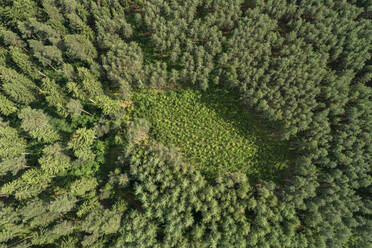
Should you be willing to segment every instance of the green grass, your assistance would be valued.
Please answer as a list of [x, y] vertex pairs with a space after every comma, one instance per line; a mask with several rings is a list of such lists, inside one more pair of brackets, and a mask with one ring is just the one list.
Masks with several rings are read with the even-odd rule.
[[246, 173], [251, 178], [274, 179], [287, 167], [284, 162], [288, 156], [288, 144], [274, 138], [272, 134], [278, 131], [277, 123], [268, 122], [260, 118], [239, 103], [237, 95], [221, 89], [211, 89], [206, 92], [190, 89], [179, 89], [175, 91], [162, 91], [148, 90], [136, 93], [133, 97], [134, 104], [132, 108], [134, 118], [145, 118], [151, 123], [150, 136], [163, 144], [177, 146], [184, 154], [186, 159], [200, 168], [202, 172], [208, 176], [214, 176], [225, 171]]

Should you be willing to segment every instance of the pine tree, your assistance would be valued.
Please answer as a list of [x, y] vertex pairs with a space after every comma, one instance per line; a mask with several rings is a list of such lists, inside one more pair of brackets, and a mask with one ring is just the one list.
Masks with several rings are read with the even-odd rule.
[[97, 182], [95, 178], [81, 178], [83, 179], [76, 180], [76, 181], [72, 183], [71, 188], [70, 190], [72, 195], [83, 197], [90, 191], [95, 189], [97, 185]]
[[95, 132], [93, 129], [82, 128], [78, 129], [77, 129], [75, 133], [69, 142], [67, 147], [73, 150], [76, 157], [77, 157], [83, 160], [94, 160], [94, 154], [91, 149], [91, 147], [94, 142], [95, 136]]
[[35, 56], [43, 66], [48, 66], [54, 69], [54, 65], [60, 66], [63, 62], [62, 53], [62, 51], [55, 46], [51, 45], [43, 45], [42, 41], [34, 40], [29, 40], [28, 42], [30, 47], [31, 47], [33, 54], [34, 58]]
[[17, 175], [19, 171], [28, 168], [26, 159], [24, 155], [20, 155], [22, 156], [12, 157], [14, 158], [2, 159], [2, 161], [0, 163], [0, 176], [4, 176], [5, 175], [9, 172], [11, 172], [13, 176]]
[[103, 91], [101, 83], [97, 80], [97, 79], [87, 68], [83, 67], [77, 67], [78, 77], [80, 81], [79, 84], [81, 85], [81, 89], [84, 91], [86, 98], [90, 99], [94, 99], [95, 97], [100, 96], [104, 94]]
[[127, 22], [125, 18], [122, 18], [125, 12], [125, 8], [122, 2], [118, 1], [103, 1], [99, 3], [93, 2], [89, 2], [89, 7], [92, 11], [94, 16], [96, 29], [97, 31], [96, 36], [98, 43], [97, 45], [102, 49], [108, 49], [114, 45], [120, 43], [121, 40], [131, 38], [134, 32], [132, 26]]
[[[1, 189], [1, 193], [8, 195], [14, 194], [16, 198], [21, 200], [31, 198], [38, 195], [43, 191], [49, 187], [51, 182], [52, 182], [53, 178], [71, 168], [70, 158], [66, 155], [64, 153], [60, 145], [56, 144], [45, 147], [43, 151], [43, 155], [38, 161], [40, 168], [32, 168], [24, 172], [21, 176], [14, 180], [4, 185]], [[51, 219], [53, 217], [55, 215], [51, 215]]]
[[1, 138], [0, 147], [0, 157], [1, 159], [5, 159], [15, 157], [17, 157], [25, 153], [26, 145], [26, 141], [22, 138], [19, 135], [17, 130], [9, 126], [8, 123], [5, 123], [0, 120], [0, 140]]
[[2, 9], [1, 22], [5, 24], [10, 27], [15, 27], [19, 21], [24, 21], [36, 16], [39, 9], [36, 2], [29, 0], [24, 1], [18, 0], [14, 0], [16, 1], [11, 1], [6, 3]]
[[38, 160], [40, 167], [48, 176], [53, 177], [60, 174], [60, 173], [65, 171], [70, 168], [71, 168], [70, 157], [65, 154], [64, 150], [60, 144], [56, 143], [55, 144], [48, 146], [45, 147], [43, 151], [44, 155]]
[[68, 56], [72, 59], [76, 59], [84, 61], [90, 64], [94, 62], [92, 61], [97, 57], [97, 53], [93, 45], [85, 36], [81, 35], [66, 35], [64, 38], [64, 44], [66, 51], [67, 56]]
[[0, 122], [0, 176], [5, 176], [10, 171], [14, 176], [20, 171], [28, 167], [27, 162], [25, 158], [26, 150], [26, 142], [23, 138], [19, 137], [17, 130], [8, 126], [8, 124]]
[[121, 94], [123, 98], [127, 98], [130, 93], [131, 87], [136, 87], [141, 85], [141, 81], [143, 78], [143, 57], [141, 48], [134, 42], [130, 43], [126, 43], [122, 41], [120, 43], [112, 47], [103, 58], [103, 67], [106, 71], [108, 79], [114, 83], [113, 87], [119, 87]]
[[32, 81], [23, 75], [12, 69], [0, 66], [0, 78], [2, 81], [2, 90], [14, 100], [17, 102], [28, 104], [36, 100], [37, 95], [36, 91], [37, 87]]
[[[61, 40], [61, 36], [54, 28], [49, 25], [48, 24], [39, 22], [36, 18], [30, 18], [28, 21], [24, 22], [19, 22], [18, 24], [18, 28], [22, 35], [22, 37], [28, 39], [28, 42], [31, 47], [33, 47], [32, 43], [39, 42], [36, 44], [42, 44], [47, 45], [44, 43], [52, 43], [52, 47], [56, 46]], [[35, 40], [33, 39], [38, 38]]]
[[6, 97], [4, 95], [0, 94], [0, 110], [1, 114], [5, 115], [6, 116], [11, 114], [17, 111], [17, 108], [15, 104], [10, 100]]
[[25, 74], [34, 80], [40, 79], [41, 75], [40, 73], [32, 62], [30, 58], [27, 54], [23, 52], [21, 48], [12, 46], [11, 48], [10, 46], [10, 55], [12, 59], [19, 69]]
[[63, 15], [61, 14], [61, 10], [56, 6], [56, 2], [53, 0], [43, 0], [42, 2], [43, 10], [48, 16], [49, 17], [48, 22], [49, 25], [56, 30], [57, 30], [58, 33], [63, 33], [61, 34], [67, 33], [67, 29], [66, 28], [63, 24], [65, 20], [64, 19]]
[[37, 195], [46, 189], [49, 185], [51, 178], [47, 175], [41, 170], [37, 169], [30, 169], [22, 174], [22, 176], [15, 180], [6, 184], [1, 187], [1, 193], [5, 195], [14, 195], [16, 199], [20, 200], [25, 199], [31, 198]]
[[43, 78], [42, 81], [42, 85], [40, 91], [45, 97], [45, 98], [48, 103], [48, 105], [56, 108], [57, 112], [63, 116], [66, 116], [68, 107], [67, 101], [67, 97], [64, 93], [62, 89], [55, 81], [50, 79], [51, 78]]
[[15, 33], [10, 30], [0, 26], [0, 33], [1, 41], [4, 46], [14, 46], [22, 48], [26, 47], [25, 46], [25, 42]]
[[48, 143], [52, 143], [60, 139], [58, 132], [49, 124], [51, 118], [47, 115], [41, 110], [35, 109], [29, 107], [25, 107], [19, 112], [18, 116], [22, 121], [21, 126], [24, 130], [30, 134], [30, 136], [38, 140], [38, 141], [42, 141]]
[[112, 115], [119, 114], [121, 110], [121, 106], [120, 106], [118, 101], [116, 100], [111, 99], [109, 96], [105, 95], [101, 95], [101, 96], [95, 98], [95, 102], [96, 102], [98, 108], [102, 109], [103, 113], [106, 115]]
[[67, 104], [66, 107], [68, 111], [71, 115], [75, 115], [79, 116], [83, 110], [83, 106], [81, 104], [79, 100], [71, 99], [70, 100]]
[[83, 230], [91, 235], [85, 235], [84, 239], [82, 243], [85, 246], [89, 246], [95, 244], [98, 240], [98, 244], [100, 239], [103, 235], [113, 234], [118, 231], [120, 227], [121, 217], [121, 213], [119, 213], [114, 210], [105, 210], [101, 207], [96, 208], [87, 216], [82, 224], [82, 230]]

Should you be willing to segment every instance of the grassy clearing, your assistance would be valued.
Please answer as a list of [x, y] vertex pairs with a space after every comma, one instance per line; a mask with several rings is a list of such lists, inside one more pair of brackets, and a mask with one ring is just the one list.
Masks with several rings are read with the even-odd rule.
[[174, 145], [180, 149], [188, 160], [199, 167], [207, 176], [214, 176], [221, 173], [225, 170], [233, 172], [239, 171], [245, 173], [252, 178], [275, 179], [286, 166], [284, 162], [288, 155], [288, 144], [274, 139], [272, 131], [276, 129], [275, 123], [271, 123], [259, 118], [247, 109], [240, 105], [237, 96], [223, 89], [211, 89], [206, 92], [190, 89], [179, 89], [175, 91], [162, 91], [148, 90], [136, 93], [133, 97], [134, 104], [132, 108], [134, 118], [146, 118], [152, 125], [150, 135], [158, 141], [166, 145]]

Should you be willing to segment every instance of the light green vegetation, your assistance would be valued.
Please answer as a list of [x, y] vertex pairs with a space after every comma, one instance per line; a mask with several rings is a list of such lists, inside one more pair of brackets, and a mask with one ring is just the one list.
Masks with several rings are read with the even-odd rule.
[[174, 91], [162, 91], [148, 90], [134, 94], [133, 98], [134, 104], [134, 118], [145, 118], [151, 122], [150, 136], [158, 141], [168, 146], [173, 145], [183, 152], [186, 158], [199, 167], [208, 176], [219, 174], [224, 170], [234, 172], [238, 171], [243, 172], [253, 178], [274, 179], [286, 166], [285, 161], [288, 155], [288, 144], [277, 139], [275, 134], [278, 129], [275, 123], [264, 121], [239, 103], [237, 95], [221, 89], [211, 89], [206, 92], [190, 89], [181, 89]]

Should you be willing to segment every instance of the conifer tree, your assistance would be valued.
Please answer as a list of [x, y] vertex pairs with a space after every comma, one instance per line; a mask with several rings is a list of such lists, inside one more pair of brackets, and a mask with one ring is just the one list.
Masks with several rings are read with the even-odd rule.
[[35, 138], [39, 141], [42, 141], [48, 143], [52, 143], [56, 141], [60, 138], [58, 132], [54, 130], [52, 126], [48, 123], [52, 119], [41, 110], [33, 109], [29, 107], [25, 107], [27, 108], [22, 109], [18, 115], [18, 116], [22, 121], [21, 127], [27, 132], [29, 133], [31, 137]]
[[24, 153], [26, 148], [26, 141], [22, 138], [19, 136], [18, 131], [14, 128], [10, 127], [9, 124], [4, 122], [0, 119], [0, 135], [1, 139], [0, 146], [0, 156], [2, 159], [5, 158], [9, 158], [18, 156]]
[[18, 174], [18, 172], [29, 167], [27, 164], [27, 163], [26, 159], [24, 155], [20, 155], [20, 156], [4, 159], [3, 158], [0, 162], [0, 176], [5, 176], [9, 171], [14, 176]]
[[106, 71], [108, 79], [114, 83], [113, 87], [118, 87], [122, 96], [126, 99], [128, 97], [131, 89], [131, 87], [136, 87], [141, 86], [143, 78], [143, 57], [141, 48], [135, 42], [127, 43], [122, 41], [111, 48], [107, 53], [102, 59], [103, 67]]
[[18, 28], [21, 33], [23, 38], [29, 39], [28, 42], [31, 47], [32, 47], [30, 41], [35, 40], [35, 39], [45, 45], [45, 43], [49, 42], [52, 43], [52, 46], [56, 46], [61, 39], [61, 35], [54, 29], [49, 25], [48, 24], [39, 22], [36, 18], [30, 18], [30, 19], [24, 22], [19, 22], [18, 24]]
[[94, 190], [95, 190], [96, 186], [97, 186], [97, 182], [95, 178], [84, 178], [77, 180], [71, 184], [71, 194], [77, 196], [83, 197], [87, 195], [87, 192]]
[[33, 56], [36, 57], [43, 66], [49, 66], [54, 69], [54, 64], [58, 66], [62, 64], [63, 60], [62, 55], [62, 51], [55, 46], [51, 45], [43, 45], [42, 41], [34, 40], [29, 40], [29, 45], [31, 48], [33, 52]]
[[71, 115], [75, 115], [79, 116], [83, 110], [83, 106], [81, 104], [79, 100], [71, 99], [70, 100], [67, 104], [66, 107], [68, 111]]
[[80, 81], [81, 89], [84, 91], [86, 98], [90, 99], [94, 99], [95, 97], [103, 95], [103, 91], [101, 83], [97, 80], [97, 79], [87, 68], [83, 67], [77, 67], [78, 77]]
[[101, 95], [101, 96], [94, 98], [98, 108], [102, 109], [102, 110], [105, 115], [112, 115], [119, 114], [121, 110], [121, 106], [120, 106], [118, 101], [111, 99], [109, 96], [105, 95]]
[[42, 85], [40, 91], [45, 97], [46, 100], [50, 106], [55, 107], [58, 113], [66, 117], [67, 113], [66, 107], [68, 109], [67, 101], [67, 97], [64, 93], [62, 88], [53, 80], [49, 78], [43, 78], [42, 81]]
[[12, 69], [0, 66], [0, 78], [2, 82], [2, 90], [14, 100], [20, 103], [28, 104], [36, 100], [37, 95], [36, 91], [37, 87], [32, 81], [23, 75]]
[[77, 157], [83, 160], [93, 160], [95, 156], [94, 155], [94, 154], [90, 148], [94, 141], [95, 137], [95, 132], [93, 129], [81, 128], [77, 129], [75, 133], [69, 142], [67, 147], [73, 150], [76, 157]]
[[39, 10], [37, 3], [32, 0], [27, 0], [23, 1], [19, 0], [14, 0], [16, 1], [6, 1], [2, 7], [1, 10], [1, 22], [6, 25], [10, 27], [15, 27], [19, 21], [24, 21], [36, 16]]
[[43, 0], [42, 2], [43, 10], [48, 16], [49, 17], [48, 22], [49, 25], [56, 30], [59, 30], [56, 32], [61, 33], [67, 33], [66, 27], [63, 24], [65, 20], [64, 19], [63, 15], [61, 14], [61, 10], [57, 7], [56, 2], [53, 0]]
[[84, 61], [88, 63], [93, 63], [93, 60], [97, 57], [97, 53], [93, 45], [85, 36], [81, 35], [66, 35], [64, 38], [64, 44], [66, 51], [67, 56], [68, 56], [72, 59], [78, 59]]
[[10, 49], [10, 55], [12, 59], [19, 69], [25, 74], [34, 80], [36, 79], [40, 79], [41, 74], [37, 70], [32, 62], [30, 58], [27, 54], [23, 52], [21, 48], [11, 46]]
[[144, 119], [140, 119], [136, 121], [129, 124], [131, 125], [128, 126], [127, 137], [130, 144], [137, 144], [144, 140], [146, 140], [149, 130], [149, 123]]
[[6, 116], [13, 113], [17, 111], [17, 108], [15, 104], [10, 100], [6, 97], [4, 95], [0, 94], [0, 110], [1, 114], [2, 114]]
[[96, 36], [98, 43], [98, 47], [102, 49], [108, 49], [114, 45], [118, 44], [121, 40], [131, 38], [133, 34], [133, 28], [122, 16], [125, 11], [125, 6], [122, 5], [123, 3], [119, 1], [103, 1], [99, 3], [94, 2], [90, 2], [89, 4], [94, 16], [96, 29], [97, 31]]
[[23, 173], [22, 176], [4, 185], [1, 189], [2, 193], [9, 195], [14, 194], [17, 199], [27, 199], [36, 196], [50, 186], [52, 179], [61, 173], [65, 172], [67, 169], [71, 168], [70, 158], [64, 154], [60, 145], [56, 144], [45, 147], [43, 151], [43, 156], [37, 162], [42, 166], [39, 168], [32, 168]]
[[19, 137], [19, 135], [16, 129], [12, 128], [6, 123], [0, 122], [0, 176], [5, 176], [9, 171], [15, 176], [19, 171], [28, 167], [27, 162], [25, 158], [26, 150], [26, 142], [23, 138]]
[[4, 46], [14, 46], [22, 48], [26, 47], [25, 46], [25, 42], [15, 33], [10, 30], [0, 26], [0, 33], [1, 41]]

